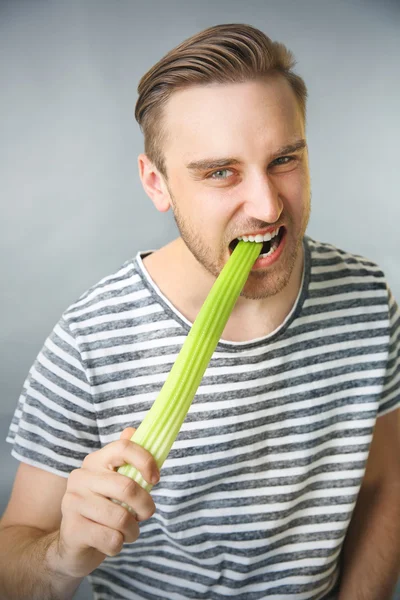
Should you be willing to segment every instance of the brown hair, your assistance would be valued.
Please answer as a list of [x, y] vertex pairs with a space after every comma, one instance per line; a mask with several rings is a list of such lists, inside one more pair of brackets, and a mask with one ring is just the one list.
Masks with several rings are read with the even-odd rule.
[[244, 24], [225, 24], [209, 28], [189, 38], [170, 51], [141, 78], [138, 87], [138, 98], [135, 110], [135, 116], [143, 132], [145, 152], [161, 173], [166, 176], [165, 161], [162, 150], [162, 142], [164, 134], [162, 124], [162, 110], [172, 93], [180, 89], [194, 85], [204, 85], [212, 83], [237, 83], [260, 78], [267, 75], [279, 73], [288, 81], [296, 96], [305, 122], [307, 89], [303, 79], [291, 70], [296, 63], [292, 52], [279, 42], [274, 42], [258, 29]]

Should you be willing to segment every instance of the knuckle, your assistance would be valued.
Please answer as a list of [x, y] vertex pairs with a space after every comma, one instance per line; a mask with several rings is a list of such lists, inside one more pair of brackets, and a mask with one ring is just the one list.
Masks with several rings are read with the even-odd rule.
[[135, 497], [137, 496], [138, 488], [138, 484], [128, 477], [121, 475], [121, 483], [120, 481], [121, 488], [121, 492], [124, 498], [128, 497], [130, 498]]
[[129, 526], [132, 520], [132, 517], [128, 511], [128, 510], [122, 507], [118, 507], [117, 511], [116, 522], [118, 528], [125, 529]]
[[96, 454], [96, 452], [92, 452], [92, 453], [87, 454], [84, 459], [82, 463], [82, 466], [85, 467], [89, 466], [91, 463], [93, 459], [94, 454]]
[[127, 450], [132, 446], [132, 442], [128, 439], [121, 439], [116, 442], [117, 445], [118, 443], [118, 446], [121, 452], [125, 452]]
[[66, 512], [71, 512], [75, 510], [78, 499], [78, 495], [76, 493], [69, 491], [70, 492], [67, 491], [62, 498], [61, 507], [63, 514]]
[[137, 522], [135, 522], [125, 535], [124, 542], [125, 543], [131, 543], [135, 542], [138, 538], [140, 534], [140, 531], [139, 526]]
[[146, 454], [144, 460], [143, 466], [146, 471], [152, 471], [156, 465], [154, 459], [151, 454], [147, 453]]
[[118, 531], [112, 531], [111, 534], [106, 533], [105, 535], [107, 547], [107, 554], [110, 556], [114, 556], [118, 554], [121, 550], [124, 542], [124, 537], [122, 533]]
[[[144, 471], [143, 475], [146, 474], [148, 479], [146, 480], [148, 480], [152, 479], [155, 475], [159, 480], [159, 469], [157, 463], [155, 459], [151, 454], [147, 452], [147, 456], [146, 456], [143, 469]], [[153, 482], [154, 484], [154, 479]]]
[[73, 484], [78, 480], [80, 479], [80, 469], [73, 469], [69, 474], [68, 478], [68, 482]]
[[154, 514], [156, 510], [155, 504], [154, 503], [152, 499], [150, 500], [152, 501], [148, 503], [145, 508], [143, 515], [144, 518], [142, 519], [145, 520], [150, 519]]
[[151, 506], [149, 508], [149, 514], [148, 518], [152, 517], [155, 513], [156, 511], [156, 507], [152, 499], [151, 504]]

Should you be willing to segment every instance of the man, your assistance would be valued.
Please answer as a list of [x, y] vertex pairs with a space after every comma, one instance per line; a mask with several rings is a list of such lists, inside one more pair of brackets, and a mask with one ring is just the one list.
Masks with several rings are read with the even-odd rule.
[[[310, 210], [310, 184], [305, 127], [306, 87], [294, 72], [291, 53], [250, 26], [224, 24], [198, 34], [167, 54], [140, 82], [136, 116], [144, 132], [146, 153], [139, 157], [139, 171], [144, 188], [160, 212], [172, 208], [181, 236], [154, 253], [144, 252], [90, 290], [65, 312], [30, 371], [8, 436], [21, 463], [1, 530], [1, 598], [70, 598], [84, 576], [89, 575], [97, 599], [209, 599], [235, 598], [389, 600], [397, 579], [400, 553], [399, 312], [381, 271], [373, 263], [305, 236]], [[153, 402], [211, 286], [239, 238], [263, 235], [264, 245], [226, 327], [185, 422], [160, 475], [151, 455], [128, 439]], [[124, 463], [134, 464], [154, 487], [151, 495], [115, 470]], [[132, 506], [132, 514], [109, 498]]]

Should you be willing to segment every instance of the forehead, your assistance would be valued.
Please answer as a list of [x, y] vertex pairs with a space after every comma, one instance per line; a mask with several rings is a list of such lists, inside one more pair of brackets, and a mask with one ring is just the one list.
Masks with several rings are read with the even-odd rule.
[[295, 138], [304, 137], [304, 125], [300, 109], [295, 95], [288, 82], [281, 75], [257, 81], [231, 84], [215, 84], [203, 86], [194, 86], [175, 92], [168, 101], [164, 109], [163, 120], [164, 130], [166, 134], [163, 151], [167, 162], [175, 160], [194, 160], [202, 158], [204, 154], [216, 156], [233, 156], [239, 153], [266, 151], [274, 151], [273, 147], [283, 146]]

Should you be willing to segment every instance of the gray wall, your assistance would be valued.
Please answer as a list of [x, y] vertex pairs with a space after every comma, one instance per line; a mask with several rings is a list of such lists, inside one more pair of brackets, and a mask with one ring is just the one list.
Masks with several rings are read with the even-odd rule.
[[313, 190], [313, 212], [308, 234], [376, 260], [384, 269], [395, 293], [400, 299], [400, 281], [398, 265], [400, 208], [398, 174], [398, 153], [400, 82], [398, 65], [400, 12], [398, 1], [334, 1], [204, 0], [197, 2], [174, 0], [107, 0], [55, 1], [35, 0], [0, 1], [0, 98], [1, 298], [1, 415], [11, 414], [26, 374], [45, 338], [65, 308], [86, 289], [141, 249], [157, 247], [171, 239], [177, 233], [171, 216], [158, 214], [143, 192], [137, 175], [136, 158], [142, 147], [142, 137], [133, 116], [138, 78], [162, 55], [179, 41], [204, 27], [223, 22], [248, 22], [261, 28], [271, 37], [285, 42], [298, 58], [298, 70], [309, 86], [308, 136]]

